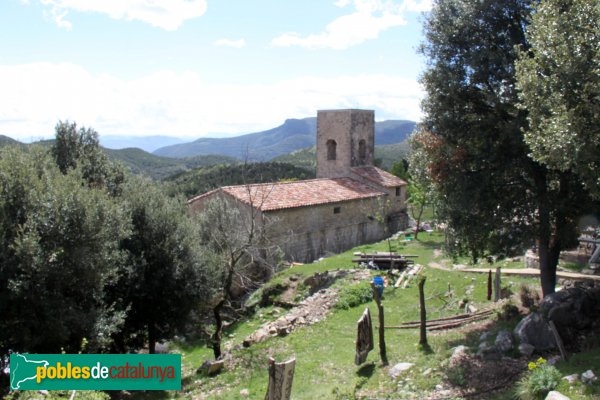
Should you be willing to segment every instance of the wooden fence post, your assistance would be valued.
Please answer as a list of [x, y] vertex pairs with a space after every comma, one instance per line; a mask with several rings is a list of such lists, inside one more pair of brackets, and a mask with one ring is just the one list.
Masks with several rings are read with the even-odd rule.
[[491, 268], [488, 272], [487, 292], [487, 300], [489, 301], [491, 300], [492, 292], [492, 273]]
[[274, 359], [270, 356], [268, 365], [269, 376], [268, 389], [264, 400], [290, 400], [296, 359], [294, 358], [281, 363], [276, 363]]
[[496, 268], [494, 283], [494, 302], [500, 301], [501, 297], [501, 268]]
[[428, 345], [426, 334], [426, 311], [425, 304], [424, 287], [426, 280], [426, 276], [420, 276], [418, 283], [419, 294], [420, 310], [420, 338], [419, 345], [424, 346], [422, 347], [427, 347]]
[[371, 283], [373, 292], [373, 296], [377, 305], [378, 309], [379, 329], [379, 342], [380, 356], [382, 363], [382, 365], [387, 366], [388, 362], [386, 350], [385, 337], [384, 309], [383, 305], [381, 304], [381, 300], [378, 289], [372, 281]]

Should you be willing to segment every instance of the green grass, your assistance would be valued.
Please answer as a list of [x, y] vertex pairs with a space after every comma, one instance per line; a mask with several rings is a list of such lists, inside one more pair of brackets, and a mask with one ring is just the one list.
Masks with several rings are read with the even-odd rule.
[[[297, 361], [292, 394], [293, 399], [374, 398], [398, 395], [399, 386], [387, 376], [388, 368], [381, 365], [377, 348], [369, 354], [367, 362], [360, 367], [354, 365], [356, 322], [365, 308], [369, 306], [376, 321], [377, 309], [375, 303], [371, 302], [346, 309], [336, 309], [323, 321], [314, 325], [300, 328], [283, 338], [276, 337], [248, 348], [233, 351], [234, 366], [217, 376], [208, 378], [193, 373], [204, 360], [212, 357], [212, 350], [202, 345], [182, 347], [185, 380], [184, 389], [172, 397], [197, 397], [201, 393], [209, 398], [228, 399], [240, 398], [240, 390], [247, 389], [253, 399], [264, 398], [267, 379], [267, 358], [272, 355], [278, 362], [294, 356]], [[451, 355], [451, 348], [463, 343], [477, 345], [479, 333], [465, 335], [456, 331], [428, 335], [432, 352], [424, 352], [418, 349], [418, 330], [390, 330], [386, 331], [387, 354], [391, 365], [400, 362], [411, 362], [416, 365], [406, 373], [404, 385], [410, 385], [410, 390], [424, 396], [446, 377], [439, 365]], [[456, 306], [459, 300], [466, 299], [480, 309], [490, 306], [486, 299], [487, 291], [487, 275], [426, 269], [427, 281], [425, 287], [429, 319], [461, 313]], [[415, 282], [405, 289], [385, 288], [383, 302], [385, 309], [386, 327], [419, 318], [418, 293]], [[292, 267], [283, 271], [269, 284], [280, 283], [292, 274], [302, 277], [329, 270], [356, 268], [351, 261], [353, 251], [385, 251], [389, 245], [385, 242], [362, 246], [315, 263]], [[425, 265], [434, 260], [433, 250], [441, 247], [444, 235], [421, 233], [418, 241], [405, 242], [393, 241], [393, 249], [402, 253], [418, 255], [417, 263]], [[227, 346], [233, 347], [265, 322], [280, 316], [271, 308], [257, 309], [252, 317], [226, 330]], [[505, 286], [517, 287], [522, 282], [536, 282], [529, 278], [510, 277], [503, 282]], [[423, 371], [431, 370], [425, 377]]]

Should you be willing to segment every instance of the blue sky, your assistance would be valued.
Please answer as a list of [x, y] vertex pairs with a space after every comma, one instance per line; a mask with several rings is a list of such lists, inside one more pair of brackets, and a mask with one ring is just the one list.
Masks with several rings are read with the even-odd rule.
[[290, 118], [314, 117], [318, 109], [353, 108], [375, 109], [377, 119], [420, 119], [419, 103], [423, 93], [417, 81], [425, 63], [415, 51], [421, 40], [422, 13], [431, 7], [429, 0], [38, 0], [3, 0], [0, 7], [0, 133], [22, 140], [51, 136], [58, 120], [70, 120], [95, 129], [102, 135], [164, 135], [193, 138], [221, 133], [238, 134], [271, 128]]

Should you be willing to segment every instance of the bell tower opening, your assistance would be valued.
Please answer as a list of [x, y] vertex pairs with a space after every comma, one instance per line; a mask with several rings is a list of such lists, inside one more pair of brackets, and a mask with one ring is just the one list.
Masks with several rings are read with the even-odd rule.
[[337, 156], [337, 144], [335, 140], [330, 139], [326, 141], [327, 151], [327, 161], [336, 160]]
[[366, 161], [366, 142], [363, 138], [359, 141], [358, 152], [358, 164], [362, 166], [363, 165], [365, 165]]

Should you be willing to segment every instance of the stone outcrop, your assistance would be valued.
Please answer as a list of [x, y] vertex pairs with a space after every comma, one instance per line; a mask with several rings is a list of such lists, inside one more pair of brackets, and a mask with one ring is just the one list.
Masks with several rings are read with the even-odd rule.
[[522, 343], [533, 345], [536, 351], [542, 351], [556, 348], [556, 342], [548, 322], [553, 321], [565, 347], [578, 347], [587, 335], [600, 330], [600, 286], [588, 284], [564, 289], [545, 297], [541, 303], [539, 311], [529, 315], [519, 322], [514, 331], [515, 337]]
[[543, 351], [553, 349], [557, 346], [550, 326], [540, 313], [534, 312], [521, 320], [514, 330], [514, 335], [521, 343], [525, 343], [533, 346], [538, 351]]
[[570, 346], [576, 345], [582, 333], [600, 328], [600, 287], [596, 286], [581, 287], [581, 286], [562, 290], [545, 297], [540, 306], [540, 311], [544, 318], [549, 321], [553, 321], [565, 345]]

